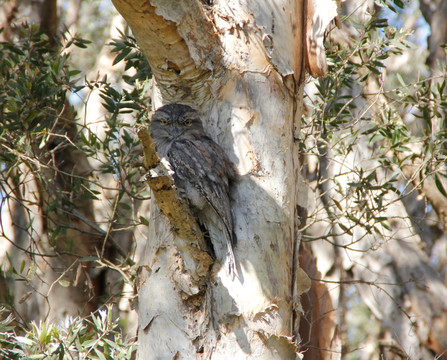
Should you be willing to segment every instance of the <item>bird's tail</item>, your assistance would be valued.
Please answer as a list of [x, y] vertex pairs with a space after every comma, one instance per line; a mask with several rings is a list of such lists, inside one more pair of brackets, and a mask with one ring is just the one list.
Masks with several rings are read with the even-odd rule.
[[[218, 216], [213, 216], [213, 221], [207, 222], [208, 226], [207, 228], [215, 255], [217, 259], [226, 270], [233, 279], [237, 275], [237, 271], [236, 262], [233, 249], [234, 240], [234, 236], [232, 232], [222, 219]], [[211, 220], [209, 217], [208, 220]]]
[[228, 229], [228, 227], [225, 223], [226, 234], [225, 238], [226, 238], [227, 251], [227, 255], [225, 261], [228, 261], [228, 273], [232, 276], [233, 280], [235, 276], [238, 276], [236, 265], [236, 262], [234, 254], [233, 246], [236, 242], [235, 240], [236, 238], [233, 232]]

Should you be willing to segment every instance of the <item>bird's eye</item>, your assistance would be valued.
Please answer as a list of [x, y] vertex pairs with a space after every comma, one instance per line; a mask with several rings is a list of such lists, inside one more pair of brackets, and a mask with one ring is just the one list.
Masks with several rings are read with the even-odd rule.
[[186, 120], [182, 123], [186, 126], [190, 126], [192, 123], [193, 122], [189, 119]]
[[167, 125], [168, 123], [168, 121], [166, 120], [161, 120], [161, 124], [163, 125]]

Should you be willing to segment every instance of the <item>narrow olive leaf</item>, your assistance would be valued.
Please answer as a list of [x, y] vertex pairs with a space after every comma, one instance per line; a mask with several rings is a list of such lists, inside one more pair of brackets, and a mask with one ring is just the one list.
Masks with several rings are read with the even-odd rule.
[[343, 211], [343, 209], [339, 202], [333, 198], [330, 199], [335, 203], [335, 204], [340, 211]]
[[434, 174], [434, 180], [437, 188], [444, 197], [447, 197], [447, 193], [442, 183], [437, 175], [438, 174]]
[[106, 356], [98, 349], [96, 347], [94, 350], [96, 354], [100, 360], [107, 360]]
[[121, 61], [129, 54], [132, 49], [130, 48], [125, 48], [123, 51], [116, 56], [113, 62], [113, 65], [115, 65]]
[[20, 271], [20, 273], [23, 273], [24, 269], [26, 265], [26, 263], [24, 259], [21, 264]]
[[70, 286], [70, 282], [66, 280], [59, 280], [58, 282], [62, 287], [66, 287], [66, 288]]
[[397, 72], [396, 75], [397, 78], [400, 83], [403, 87], [406, 87], [407, 86], [400, 73]]
[[33, 346], [35, 343], [35, 341], [31, 339], [21, 336], [17, 336], [16, 339], [19, 343], [22, 343], [29, 346]]
[[351, 230], [341, 223], [338, 223], [338, 224], [343, 231], [352, 236], [354, 234], [351, 231]]
[[29, 296], [33, 294], [33, 291], [30, 291], [27, 293], [19, 299], [18, 303], [21, 304], [23, 304], [29, 297]]

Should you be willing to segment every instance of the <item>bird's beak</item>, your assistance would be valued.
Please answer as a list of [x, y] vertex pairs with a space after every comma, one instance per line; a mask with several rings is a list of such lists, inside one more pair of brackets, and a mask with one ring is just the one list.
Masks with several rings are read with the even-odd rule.
[[178, 127], [173, 127], [171, 131], [172, 135], [176, 137], [180, 135], [181, 131], [182, 130]]

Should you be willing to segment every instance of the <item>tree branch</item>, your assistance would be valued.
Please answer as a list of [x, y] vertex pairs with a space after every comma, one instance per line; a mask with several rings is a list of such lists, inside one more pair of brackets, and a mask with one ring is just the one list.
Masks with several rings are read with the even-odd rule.
[[202, 4], [198, 1], [188, 1], [176, 2], [175, 10], [165, 4], [158, 5], [156, 1], [136, 0], [132, 1], [120, 0], [113, 0], [114, 5], [127, 21], [138, 43], [149, 62], [163, 98], [171, 102], [194, 103], [199, 106], [201, 102], [211, 98], [210, 86], [203, 86], [210, 82], [210, 78], [223, 70], [221, 51], [218, 34], [215, 30], [211, 21], [207, 16]]
[[173, 232], [181, 238], [198, 244], [199, 249], [206, 251], [207, 247], [199, 226], [188, 205], [181, 197], [175, 188], [174, 181], [172, 177], [172, 171], [168, 168], [167, 164], [160, 160], [155, 150], [154, 144], [146, 127], [142, 127], [136, 130], [143, 147], [144, 159], [143, 163], [148, 172], [144, 177], [144, 181], [150, 186], [157, 205], [162, 213], [168, 218], [173, 228]]

